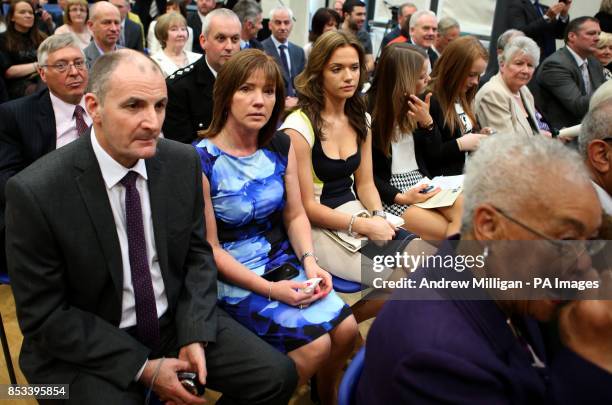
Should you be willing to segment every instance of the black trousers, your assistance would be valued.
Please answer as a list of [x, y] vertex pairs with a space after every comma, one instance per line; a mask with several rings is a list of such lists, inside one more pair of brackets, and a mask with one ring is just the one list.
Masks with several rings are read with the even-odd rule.
[[[218, 309], [218, 325], [217, 342], [207, 344], [205, 351], [207, 370], [207, 387], [224, 394], [217, 404], [267, 404], [287, 404], [292, 395], [297, 384], [297, 374], [294, 362], [238, 323], [222, 310]], [[80, 373], [70, 385], [70, 399], [65, 401], [40, 401], [41, 404], [81, 404], [96, 405], [143, 404], [146, 390], [144, 386], [138, 383], [131, 384], [126, 392], [111, 383], [92, 374]], [[161, 327], [161, 347], [168, 347], [167, 356], [176, 356], [173, 333], [167, 328]], [[151, 358], [161, 357], [154, 354]]]

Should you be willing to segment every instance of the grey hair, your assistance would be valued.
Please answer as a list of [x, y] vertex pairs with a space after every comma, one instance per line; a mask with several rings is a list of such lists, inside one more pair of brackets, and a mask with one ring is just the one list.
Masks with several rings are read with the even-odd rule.
[[138, 59], [142, 59], [147, 60], [150, 64], [152, 69], [158, 72], [163, 78], [163, 74], [158, 64], [148, 57], [136, 51], [128, 49], [121, 49], [116, 51], [104, 54], [96, 60], [89, 72], [89, 80], [86, 92], [95, 94], [100, 104], [103, 105], [106, 94], [109, 89], [112, 75], [118, 68], [121, 63], [126, 62], [134, 62]]
[[415, 12], [411, 17], [409, 27], [411, 29], [417, 26], [418, 22], [419, 19], [424, 16], [431, 16], [437, 19], [436, 15], [433, 11], [429, 10], [422, 10]]
[[612, 98], [612, 81], [608, 80], [597, 89], [593, 94], [590, 101], [589, 105], [589, 109], [593, 109], [599, 104], [607, 100]]
[[612, 99], [609, 98], [604, 100], [594, 107], [590, 109], [582, 121], [581, 128], [578, 139], [579, 151], [584, 159], [588, 159], [588, 145], [594, 140], [612, 137], [612, 120], [609, 118], [612, 114]]
[[540, 55], [540, 48], [533, 39], [525, 36], [514, 36], [507, 44], [504, 48], [503, 52], [499, 59], [499, 62], [509, 63], [514, 58], [517, 53], [522, 52], [531, 58], [536, 68], [539, 63]]
[[67, 33], [63, 34], [59, 34], [53, 35], [45, 39], [39, 46], [37, 52], [37, 60], [40, 66], [46, 65], [48, 59], [48, 55], [56, 51], [64, 48], [71, 47], [78, 49], [83, 57], [85, 57], [83, 52], [78, 43], [78, 41], [75, 35], [71, 33]]
[[223, 8], [213, 10], [206, 15], [202, 24], [202, 30], [201, 32], [204, 37], [207, 37], [210, 31], [210, 26], [214, 17], [223, 17], [233, 19], [242, 27], [240, 20], [236, 14], [231, 10]]
[[507, 43], [515, 36], [525, 36], [524, 32], [516, 29], [509, 29], [505, 31], [498, 37], [496, 44], [496, 48], [499, 52], [504, 50]]
[[460, 25], [458, 21], [455, 19], [451, 17], [442, 17], [438, 22], [438, 31], [440, 35], [445, 35], [447, 31], [451, 29], [452, 28], [456, 28], [460, 29]]
[[248, 21], [252, 22], [256, 21], [257, 17], [262, 14], [262, 8], [258, 3], [253, 0], [241, 0], [237, 3], [236, 3], [232, 10], [238, 17], [242, 24], [246, 23]]
[[548, 172], [558, 180], [563, 180], [577, 184], [590, 184], [588, 172], [578, 154], [558, 141], [541, 136], [525, 138], [509, 134], [495, 134], [482, 141], [479, 148], [467, 162], [465, 169], [465, 178], [463, 187], [464, 207], [462, 222], [462, 234], [472, 230], [474, 212], [477, 207], [487, 203], [509, 212], [513, 212], [527, 201], [536, 199], [549, 205], [547, 189], [557, 183], [545, 177]]
[[293, 20], [294, 16], [293, 11], [289, 8], [285, 6], [279, 5], [277, 5], [277, 6], [271, 9], [269, 15], [270, 20], [272, 20], [274, 16], [275, 13], [279, 11], [286, 11], [288, 14], [290, 19]]

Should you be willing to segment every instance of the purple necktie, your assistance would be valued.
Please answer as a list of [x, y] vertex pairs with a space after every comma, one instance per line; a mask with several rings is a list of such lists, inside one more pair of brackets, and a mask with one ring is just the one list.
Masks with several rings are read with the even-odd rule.
[[137, 336], [140, 342], [152, 349], [156, 348], [159, 343], [160, 337], [159, 324], [155, 298], [149, 266], [145, 239], [140, 195], [136, 187], [136, 181], [139, 176], [137, 172], [129, 171], [121, 181], [126, 190], [125, 199], [126, 227], [128, 242], [131, 276], [134, 293], [136, 314], [137, 321], [136, 326]]
[[84, 110], [80, 105], [76, 105], [73, 117], [74, 116], [76, 123], [77, 135], [80, 136], [87, 131], [88, 127], [84, 119], [84, 115], [85, 111]]

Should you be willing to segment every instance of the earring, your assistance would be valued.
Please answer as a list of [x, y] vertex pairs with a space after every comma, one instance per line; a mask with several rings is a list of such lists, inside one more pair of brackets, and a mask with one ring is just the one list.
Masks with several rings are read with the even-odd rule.
[[482, 255], [486, 261], [487, 256], [488, 258], [489, 250], [488, 245], [485, 245]]

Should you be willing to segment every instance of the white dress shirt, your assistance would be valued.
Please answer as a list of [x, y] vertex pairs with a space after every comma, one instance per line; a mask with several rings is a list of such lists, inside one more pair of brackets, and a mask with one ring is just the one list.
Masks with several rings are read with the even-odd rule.
[[279, 48], [280, 45], [285, 45], [287, 48], [285, 50], [288, 66], [289, 72], [288, 72], [291, 77], [291, 60], [289, 50], [289, 42], [282, 43], [280, 42], [272, 35], [270, 37], [273, 42], [275, 46], [275, 48], [278, 53], [279, 57], [281, 57], [281, 62], [282, 60], [281, 51]]
[[[74, 113], [76, 105], [68, 103], [60, 99], [50, 92], [50, 97], [54, 113], [56, 132], [56, 149], [57, 149], [77, 139], [78, 135]], [[85, 123], [89, 126], [93, 123], [89, 116], [85, 107], [84, 98], [82, 98], [79, 104], [85, 111], [83, 115]]]
[[129, 169], [124, 167], [116, 161], [101, 147], [96, 138], [94, 129], [92, 127], [91, 138], [93, 150], [98, 162], [106, 188], [117, 231], [118, 240], [120, 245], [123, 271], [122, 310], [119, 328], [126, 328], [136, 325], [136, 317], [134, 292], [132, 284], [125, 210], [125, 188], [120, 182], [129, 171], [135, 171], [140, 175], [136, 181], [136, 187], [140, 195], [148, 263], [152, 280], [158, 318], [164, 314], [168, 307], [167, 299], [155, 244], [153, 223], [150, 202], [147, 180], [147, 172], [145, 163], [143, 159], [138, 160], [135, 166]]
[[208, 67], [211, 71], [216, 80], [218, 73], [209, 63], [206, 57], [206, 55], [204, 55], [204, 58], [206, 63]]

